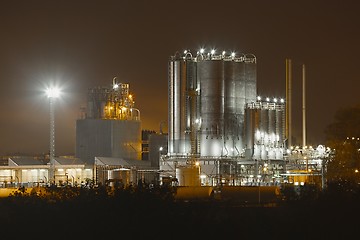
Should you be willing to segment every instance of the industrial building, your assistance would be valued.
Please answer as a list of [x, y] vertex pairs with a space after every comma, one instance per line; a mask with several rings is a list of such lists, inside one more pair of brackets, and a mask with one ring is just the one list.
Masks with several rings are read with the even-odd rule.
[[[0, 187], [7, 188], [14, 188], [22, 186], [26, 187], [47, 186], [51, 180], [49, 179], [51, 168], [49, 163], [49, 159], [37, 157], [19, 156], [9, 156], [3, 166], [0, 166]], [[93, 167], [87, 165], [79, 159], [64, 156], [55, 158], [55, 170], [54, 179], [57, 185], [64, 185], [79, 186], [84, 185], [93, 178]]]
[[125, 184], [136, 184], [139, 180], [144, 181], [153, 181], [156, 176], [156, 171], [151, 171], [153, 168], [150, 161], [142, 161], [143, 149], [140, 110], [136, 108], [134, 98], [130, 91], [129, 84], [118, 82], [115, 76], [109, 86], [90, 88], [88, 92], [87, 103], [87, 107], [82, 115], [82, 118], [76, 121], [76, 156], [94, 169], [93, 174], [94, 182], [98, 184], [105, 184], [113, 182], [117, 180], [121, 181]]
[[94, 164], [95, 157], [99, 156], [104, 157], [116, 157], [134, 160], [141, 160], [141, 130], [140, 111], [134, 107], [134, 100], [129, 88], [129, 84], [117, 82], [115, 77], [111, 85], [104, 87], [95, 87], [88, 90], [87, 107], [81, 119], [76, 120], [76, 157], [91, 165]]

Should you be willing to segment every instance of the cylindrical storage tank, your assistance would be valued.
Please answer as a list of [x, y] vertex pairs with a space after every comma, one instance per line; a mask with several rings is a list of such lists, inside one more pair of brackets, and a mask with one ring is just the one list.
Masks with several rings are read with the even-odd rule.
[[233, 61], [224, 61], [224, 126], [225, 136], [228, 136], [232, 138], [238, 136], [239, 132], [238, 120], [236, 114], [237, 113], [236, 108], [236, 99], [237, 95], [236, 88], [235, 84], [237, 75], [233, 73], [237, 72], [236, 71], [236, 63]]
[[201, 185], [200, 180], [200, 167], [195, 165], [191, 165], [187, 166], [178, 166], [176, 169], [176, 177], [180, 186], [199, 186]]
[[277, 109], [275, 113], [276, 122], [275, 127], [276, 134], [279, 138], [279, 143], [282, 144], [284, 140], [285, 135], [285, 131], [284, 126], [285, 128], [284, 110], [281, 110]]
[[277, 147], [275, 151], [276, 152], [275, 155], [275, 159], [281, 160], [282, 158], [283, 160], [283, 149], [279, 147]]
[[275, 159], [276, 155], [276, 149], [272, 147], [270, 147], [268, 153], [268, 157], [267, 155], [268, 159]]
[[269, 159], [267, 158], [268, 156], [268, 152], [266, 147], [264, 146], [266, 145], [261, 145], [261, 151], [260, 149], [261, 153], [261, 154], [260, 158], [263, 160]]
[[187, 62], [180, 59], [176, 59], [169, 62], [169, 84], [168, 88], [169, 104], [169, 114], [168, 118], [169, 124], [168, 123], [169, 131], [169, 139], [168, 150], [170, 155], [175, 154], [185, 154], [186, 152], [185, 148], [186, 144], [185, 130], [186, 124], [186, 86], [187, 76], [186, 72]]
[[269, 110], [264, 108], [260, 110], [260, 132], [265, 135], [266, 134], [268, 134], [269, 130], [268, 132], [269, 124]]
[[224, 61], [224, 97], [225, 95], [224, 104], [224, 131], [226, 147], [229, 149], [234, 149], [230, 155], [239, 155], [240, 151], [244, 148], [243, 144], [244, 132], [244, 119], [245, 97], [245, 90], [244, 63], [240, 61]]
[[182, 128], [185, 135], [185, 153], [197, 154], [201, 151], [198, 148], [199, 141], [198, 140], [198, 132], [200, 121], [200, 108], [198, 87], [196, 76], [196, 63], [193, 61], [187, 61], [186, 70], [186, 88], [184, 91], [185, 102], [184, 106], [186, 109], [184, 113], [184, 125]]
[[256, 110], [251, 108], [245, 108], [245, 123], [244, 121], [245, 129], [245, 157], [246, 159], [250, 159], [252, 156], [254, 152], [254, 145], [255, 139], [254, 141], [255, 135], [255, 129], [256, 125], [255, 121], [256, 117]]
[[175, 91], [176, 67], [176, 61], [172, 60], [170, 60], [168, 66], [168, 154], [171, 155], [176, 152], [175, 141], [177, 133], [177, 131], [175, 131], [175, 120], [174, 116], [176, 110], [174, 100], [175, 102]]
[[246, 103], [256, 102], [257, 88], [257, 77], [256, 58], [254, 55], [250, 54], [246, 54], [245, 57], [245, 99]]
[[176, 190], [175, 197], [174, 195], [175, 200], [185, 201], [196, 200], [211, 200], [213, 197], [213, 187], [209, 186], [196, 186], [192, 187], [177, 187]]
[[276, 129], [276, 123], [275, 110], [273, 109], [269, 109], [268, 116], [269, 116], [269, 120], [268, 123], [269, 123], [268, 127], [268, 131], [269, 135], [272, 135], [276, 134], [275, 127]]
[[261, 145], [254, 144], [253, 151], [253, 158], [256, 159], [260, 159], [261, 157]]
[[233, 73], [232, 73], [235, 84], [235, 94], [236, 92], [235, 101], [235, 110], [237, 118], [239, 123], [242, 124], [244, 120], [244, 114], [245, 104], [249, 102], [246, 101], [246, 80], [245, 63], [241, 61], [235, 61], [234, 64]]
[[212, 149], [212, 153], [209, 153], [206, 148], [202, 148], [202, 146], [207, 143], [201, 142], [201, 156], [221, 156], [224, 131], [224, 92], [223, 69], [223, 61], [217, 60], [204, 60], [197, 63], [197, 77], [200, 82], [201, 92], [200, 100], [201, 102], [201, 132], [203, 140], [211, 139], [211, 144], [217, 149]]

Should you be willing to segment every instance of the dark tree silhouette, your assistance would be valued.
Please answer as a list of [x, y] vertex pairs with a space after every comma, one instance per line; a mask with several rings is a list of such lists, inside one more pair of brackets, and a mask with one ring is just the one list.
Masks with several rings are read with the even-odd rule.
[[[341, 108], [335, 113], [334, 122], [327, 126], [325, 130], [326, 138], [326, 145], [335, 150], [333, 155], [329, 160], [327, 166], [327, 177], [328, 181], [346, 182], [359, 183], [360, 159], [360, 105]], [[345, 185], [349, 187], [349, 184]]]

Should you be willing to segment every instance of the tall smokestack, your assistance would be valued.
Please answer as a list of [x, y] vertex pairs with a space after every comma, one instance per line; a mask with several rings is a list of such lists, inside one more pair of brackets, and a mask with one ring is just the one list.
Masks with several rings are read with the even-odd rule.
[[285, 134], [287, 142], [288, 143], [284, 146], [287, 148], [290, 148], [292, 144], [292, 133], [291, 129], [292, 124], [291, 113], [291, 103], [292, 105], [291, 96], [292, 74], [291, 59], [286, 59], [286, 119]]
[[302, 68], [302, 86], [303, 90], [302, 94], [302, 104], [303, 122], [303, 147], [307, 146], [306, 145], [306, 104], [305, 100], [306, 96], [305, 79], [305, 66], [303, 63]]

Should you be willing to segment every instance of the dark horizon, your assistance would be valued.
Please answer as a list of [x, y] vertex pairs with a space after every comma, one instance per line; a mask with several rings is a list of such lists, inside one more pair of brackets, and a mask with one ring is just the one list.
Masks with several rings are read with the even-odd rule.
[[160, 123], [167, 120], [167, 66], [169, 57], [177, 51], [188, 49], [195, 51], [201, 47], [255, 54], [257, 61], [257, 86], [259, 95], [273, 97], [285, 97], [285, 59], [292, 59], [293, 75], [293, 134], [297, 143], [302, 144], [302, 64], [306, 65], [306, 94], [307, 140], [309, 144], [325, 144], [324, 128], [333, 121], [334, 114], [339, 108], [359, 104], [358, 94], [360, 73], [357, 69], [360, 35], [358, 31], [360, 3], [356, 1], [287, 1], [283, 0], [267, 1], [256, 0], [232, 1], [183, 1], [181, 5], [166, 1], [83, 1], [48, 1], [42, 0], [28, 1], [21, 0], [2, 3], [0, 25], [2, 30], [0, 64], [0, 96], [2, 104], [0, 155], [19, 153], [37, 154], [49, 152], [49, 105], [44, 93], [45, 86], [56, 84], [62, 87], [63, 96], [56, 104], [56, 155], [75, 154], [75, 124], [80, 115], [80, 108], [86, 106], [86, 93], [89, 88], [109, 85], [115, 75], [120, 82], [130, 84], [130, 91], [134, 94], [136, 107], [141, 111], [142, 129], [159, 131]]

